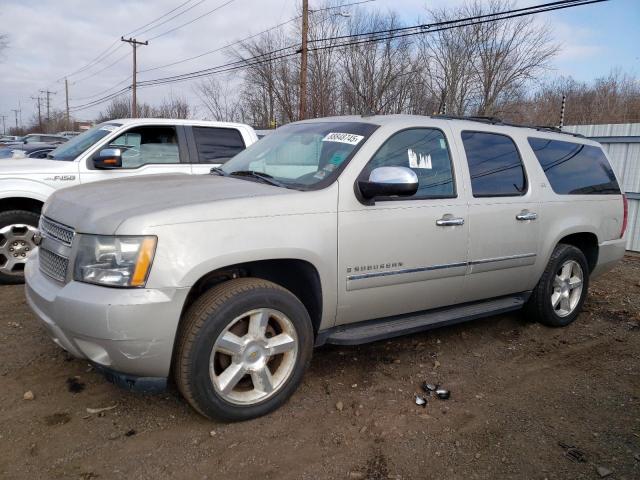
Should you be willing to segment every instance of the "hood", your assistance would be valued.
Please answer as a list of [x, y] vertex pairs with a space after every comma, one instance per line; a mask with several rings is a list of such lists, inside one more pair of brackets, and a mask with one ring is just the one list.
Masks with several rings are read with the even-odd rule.
[[[265, 213], [266, 204], [265, 199], [301, 193], [296, 191], [247, 180], [209, 175], [158, 174], [92, 183], [59, 190], [50, 197], [43, 210], [46, 216], [60, 223], [73, 227], [77, 232], [109, 235], [117, 232], [129, 234], [144, 233], [145, 228], [160, 225], [242, 217]], [[285, 210], [284, 202], [270, 202]], [[118, 228], [123, 225], [126, 221], [126, 228]], [[262, 209], [262, 213], [255, 212]]]
[[49, 173], [68, 172], [71, 170], [77, 170], [77, 165], [71, 161], [61, 161], [45, 159], [23, 158], [19, 159], [5, 158], [0, 158], [0, 176], [11, 175], [45, 174]]

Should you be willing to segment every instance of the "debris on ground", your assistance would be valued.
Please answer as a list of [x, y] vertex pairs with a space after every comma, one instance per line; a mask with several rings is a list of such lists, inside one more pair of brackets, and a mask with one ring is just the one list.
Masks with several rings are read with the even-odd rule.
[[23, 396], [23, 399], [26, 400], [31, 401], [29, 400], [34, 400], [35, 397], [32, 391], [30, 390], [26, 392], [25, 392]]
[[136, 433], [137, 433], [135, 429], [129, 429], [125, 434], [125, 436], [130, 437], [136, 435]]
[[422, 388], [425, 392], [430, 394], [436, 390], [437, 390], [438, 386], [436, 385], [425, 382], [424, 382], [422, 386]]
[[430, 396], [433, 397], [435, 393], [438, 398], [442, 400], [446, 400], [450, 398], [450, 391], [441, 387], [440, 385], [428, 383], [429, 382], [425, 381], [422, 386], [422, 390]]
[[419, 395], [415, 395], [415, 401], [416, 405], [421, 406], [424, 408], [425, 408], [427, 404], [427, 400], [423, 397]]
[[600, 477], [603, 478], [610, 476], [613, 472], [612, 470], [606, 467], [602, 466], [598, 466], [596, 469], [597, 472]]
[[66, 383], [67, 383], [68, 391], [72, 393], [78, 393], [82, 392], [85, 388], [86, 384], [80, 381], [80, 377], [78, 376], [73, 376], [75, 377], [71, 377], [67, 378]]
[[114, 404], [114, 405], [108, 407], [96, 408], [88, 408], [86, 409], [87, 413], [92, 414], [97, 414], [111, 410], [116, 408], [118, 406]]
[[341, 412], [343, 411], [344, 405], [342, 401], [338, 401], [335, 406], [336, 409]]
[[450, 398], [450, 391], [445, 389], [440, 388], [435, 391], [435, 392], [438, 398], [442, 400], [446, 400]]
[[577, 463], [583, 463], [587, 462], [587, 457], [586, 453], [576, 447], [577, 446], [567, 444], [563, 442], [558, 442], [559, 446], [565, 449], [565, 456], [570, 460]]

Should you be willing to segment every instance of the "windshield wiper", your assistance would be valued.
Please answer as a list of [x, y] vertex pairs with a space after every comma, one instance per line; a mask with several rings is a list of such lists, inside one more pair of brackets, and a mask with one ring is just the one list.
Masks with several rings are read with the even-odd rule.
[[290, 187], [281, 182], [275, 179], [271, 175], [264, 173], [251, 170], [242, 170], [240, 171], [235, 171], [230, 173], [229, 175], [236, 176], [243, 176], [255, 178], [263, 182], [271, 185], [286, 188]]
[[212, 167], [210, 170], [210, 174], [217, 174], [221, 176], [229, 176], [227, 175], [229, 174], [219, 167]]

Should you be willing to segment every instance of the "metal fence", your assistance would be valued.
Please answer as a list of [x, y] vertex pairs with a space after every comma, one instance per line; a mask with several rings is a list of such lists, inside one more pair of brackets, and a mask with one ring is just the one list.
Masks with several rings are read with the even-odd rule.
[[564, 130], [583, 135], [601, 143], [611, 161], [612, 165], [622, 182], [621, 186], [625, 192], [629, 201], [629, 211], [627, 233], [627, 250], [640, 251], [640, 123], [630, 123], [628, 124], [611, 124], [568, 126], [564, 127]]

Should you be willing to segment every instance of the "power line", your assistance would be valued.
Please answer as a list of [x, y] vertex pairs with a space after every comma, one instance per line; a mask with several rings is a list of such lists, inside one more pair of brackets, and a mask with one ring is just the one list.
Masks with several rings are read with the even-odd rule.
[[214, 53], [224, 50], [233, 46], [274, 30], [294, 21], [299, 19], [302, 16], [297, 16], [279, 24], [257, 33], [252, 35], [217, 48], [192, 57], [187, 58], [167, 64], [154, 67], [139, 71], [139, 73], [143, 73], [156, 70], [183, 63]]
[[74, 85], [82, 82], [97, 75], [110, 68], [129, 56], [128, 52], [123, 55], [119, 57], [114, 61], [106, 66], [90, 74], [79, 79], [72, 83], [72, 85]]
[[[342, 48], [347, 46], [371, 43], [414, 35], [430, 33], [437, 31], [491, 22], [567, 8], [604, 2], [609, 0], [567, 0], [538, 5], [461, 19], [387, 30], [340, 36], [342, 40], [357, 39], [336, 44], [322, 45], [310, 48], [309, 51], [318, 51], [330, 48]], [[298, 51], [282, 53], [298, 45], [292, 45], [245, 59], [209, 68], [187, 73], [143, 81], [139, 82], [139, 88], [191, 80], [204, 76], [223, 73], [278, 60], [298, 55]], [[87, 104], [74, 107], [79, 110], [87, 108], [109, 100], [127, 90], [125, 89]], [[317, 39], [313, 42], [332, 40], [338, 37], [329, 37], [324, 39]], [[363, 35], [370, 37], [362, 39]]]
[[[139, 73], [143, 73], [157, 70], [176, 65], [200, 58], [211, 54], [216, 53], [241, 43], [277, 29], [283, 26], [300, 19], [302, 15], [298, 15], [274, 26], [268, 28], [262, 31], [224, 45], [191, 57], [139, 71]], [[310, 10], [310, 13], [314, 13], [357, 5], [373, 2], [377, 0], [361, 0], [361, 1], [345, 4], [327, 7], [319, 9]]]
[[[309, 51], [318, 51], [331, 48], [338, 48], [367, 43], [374, 43], [386, 40], [413, 35], [431, 33], [437, 31], [490, 22], [566, 8], [603, 2], [609, 0], [567, 0], [528, 7], [524, 13], [522, 9], [509, 10], [488, 15], [483, 15], [461, 19], [430, 24], [371, 32], [339, 37], [344, 39], [359, 38], [354, 41], [347, 41], [335, 44], [327, 44], [309, 48]], [[218, 66], [187, 73], [143, 81], [140, 85], [145, 86], [168, 83], [192, 79], [211, 74], [230, 71], [228, 67], [233, 68], [243, 61], [237, 61]], [[289, 46], [249, 58], [247, 61], [255, 60], [261, 57], [267, 57], [265, 61], [271, 61], [269, 55], [279, 53], [295, 46]], [[296, 51], [276, 58], [282, 58], [297, 55], [300, 51]], [[337, 37], [329, 37], [325, 39], [318, 39], [315, 41], [331, 40]], [[360, 39], [367, 34], [370, 38]], [[382, 32], [385, 36], [379, 36]]]
[[149, 38], [149, 40], [153, 40], [173, 32], [200, 19], [213, 13], [230, 4], [236, 0], [229, 0], [224, 3], [201, 15], [193, 19], [178, 26], [168, 30], [164, 32]]
[[[123, 47], [118, 38], [93, 59], [82, 67], [60, 77], [51, 83], [55, 83], [61, 81], [66, 77], [70, 77], [89, 69], [112, 55]], [[144, 25], [124, 35], [129, 35], [156, 22], [162, 18], [174, 12], [183, 6], [194, 0], [188, 0], [176, 7]], [[206, 0], [200, 0], [199, 2], [177, 15], [173, 16], [166, 21], [145, 30], [145, 32], [163, 24], [179, 15], [188, 11]], [[114, 50], [113, 47], [117, 47]]]
[[162, 22], [158, 23], [158, 24], [144, 30], [137, 32], [136, 35], [141, 35], [160, 26], [165, 24], [174, 19], [182, 15], [196, 7], [201, 4], [205, 2], [207, 0], [199, 0], [199, 1], [183, 11], [169, 18]]
[[[183, 6], [189, 3], [194, 0], [186, 0], [186, 1], [182, 3], [168, 12], [166, 12], [155, 19], [131, 31], [124, 34], [124, 36], [127, 36], [132, 35], [142, 29], [150, 25], [151, 25], [157, 21], [179, 9]], [[145, 32], [141, 32], [139, 33], [143, 33]]]

